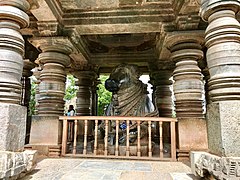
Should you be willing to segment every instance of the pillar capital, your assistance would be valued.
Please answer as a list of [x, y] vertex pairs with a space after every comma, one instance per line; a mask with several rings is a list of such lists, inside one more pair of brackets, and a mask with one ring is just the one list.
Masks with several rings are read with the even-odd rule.
[[37, 48], [43, 52], [56, 52], [68, 55], [72, 53], [78, 52], [77, 51], [70, 40], [66, 37], [62, 37], [58, 36], [60, 37], [41, 37], [33, 38], [29, 39], [30, 44], [31, 43]]
[[200, 13], [203, 20], [208, 21], [209, 17], [216, 12], [224, 9], [225, 10], [230, 10], [236, 13], [239, 11], [240, 1], [238, 0], [229, 0], [225, 1], [221, 0], [202, 0], [201, 5]]
[[[24, 0], [4, 0], [0, 2], [0, 20], [2, 21], [6, 20], [5, 21], [15, 22], [22, 28], [24, 28], [28, 26], [29, 24], [29, 18], [27, 14], [25, 13], [30, 7], [28, 1]], [[10, 24], [6, 22], [4, 22], [7, 24]]]
[[151, 72], [150, 77], [150, 81], [153, 86], [157, 86], [165, 84], [163, 85], [169, 85], [173, 83], [169, 80], [173, 73], [173, 70], [157, 70], [159, 71], [155, 71]]
[[195, 31], [197, 32], [190, 33], [186, 32], [176, 33], [176, 32], [168, 34], [167, 45], [168, 48], [171, 52], [171, 59], [176, 62], [178, 62], [182, 60], [180, 59], [185, 59], [185, 60], [189, 59], [194, 60], [199, 60], [203, 58], [202, 45], [203, 47], [204, 41], [204, 32], [202, 31]]

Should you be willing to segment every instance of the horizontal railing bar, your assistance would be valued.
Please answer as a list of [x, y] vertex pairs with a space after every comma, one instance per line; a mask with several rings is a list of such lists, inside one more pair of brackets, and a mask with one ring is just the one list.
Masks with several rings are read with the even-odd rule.
[[149, 121], [166, 122], [177, 122], [177, 119], [175, 118], [156, 117], [138, 117], [116, 116], [60, 116], [59, 119], [62, 120], [127, 120], [138, 121], [136, 120], [145, 121]]
[[70, 157], [87, 158], [101, 158], [106, 159], [106, 157], [109, 159], [119, 159], [136, 160], [146, 160], [163, 161], [177, 161], [170, 158], [149, 157], [145, 156], [147, 157], [130, 156], [126, 157], [128, 156], [118, 156], [110, 155], [106, 156], [102, 155], [96, 155], [86, 154], [88, 155], [78, 154], [75, 155], [71, 154], [66, 154], [62, 156], [65, 157]]

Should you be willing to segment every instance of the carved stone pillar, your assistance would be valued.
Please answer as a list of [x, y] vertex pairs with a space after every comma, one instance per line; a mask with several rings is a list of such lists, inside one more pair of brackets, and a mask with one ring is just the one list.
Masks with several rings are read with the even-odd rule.
[[22, 84], [21, 97], [21, 105], [26, 106], [27, 106], [28, 108], [30, 99], [31, 93], [31, 80], [28, 78], [33, 74], [31, 70], [35, 67], [35, 64], [27, 59], [25, 59], [24, 62], [23, 71], [21, 80]]
[[201, 45], [196, 43], [187, 42], [183, 43], [176, 44], [171, 48], [172, 56], [171, 54], [172, 60], [176, 62], [176, 69], [174, 70], [173, 77], [174, 82], [173, 86], [174, 94], [176, 99], [175, 102], [176, 112], [177, 118], [203, 118], [203, 84], [201, 71], [197, 64], [197, 60], [203, 57], [203, 53], [201, 49]]
[[172, 82], [173, 81], [169, 80], [172, 75], [172, 71], [168, 70], [160, 70], [156, 72], [153, 72], [151, 75], [151, 82], [155, 89], [154, 94], [156, 105], [159, 111], [159, 116], [162, 117], [172, 117], [172, 110], [173, 106], [172, 99], [172, 93], [170, 89], [171, 84], [172, 86]]
[[189, 158], [189, 154], [190, 150], [197, 149], [207, 149], [207, 144], [206, 121], [202, 118], [204, 118], [203, 111], [203, 84], [201, 71], [199, 67], [197, 61], [203, 57], [202, 47], [201, 45], [204, 39], [203, 36], [203, 32], [183, 32], [170, 35], [168, 43], [171, 53], [171, 57], [174, 62], [176, 62], [176, 67], [173, 74], [173, 81], [174, 79], [173, 89], [175, 97], [175, 101], [176, 115], [179, 121], [178, 124], [178, 160]]
[[53, 38], [37, 39], [33, 40], [33, 44], [34, 44], [42, 50], [42, 53], [40, 53], [38, 58], [38, 62], [43, 65], [42, 70], [40, 75], [39, 94], [40, 94], [39, 103], [38, 114], [41, 115], [57, 115], [55, 116], [63, 115], [64, 107], [64, 102], [63, 98], [65, 93], [65, 88], [66, 76], [65, 67], [70, 64], [70, 59], [69, 55], [72, 51], [71, 46], [64, 42], [65, 38], [58, 37], [60, 38]]
[[[93, 101], [92, 90], [94, 83], [95, 80], [97, 76], [95, 72], [93, 71], [84, 71], [80, 70], [82, 71], [77, 71], [73, 72], [73, 75], [78, 79], [76, 82], [76, 84], [78, 87], [79, 88], [77, 94], [76, 107], [77, 105], [76, 112], [77, 116], [91, 116], [92, 114], [92, 107]], [[79, 135], [84, 135], [84, 125], [83, 123], [81, 124], [80, 122], [79, 127]], [[93, 125], [94, 122], [89, 122], [93, 124], [89, 124], [88, 127], [88, 135], [92, 135]]]
[[40, 96], [39, 91], [40, 78], [41, 70], [39, 67], [36, 67], [33, 72], [33, 76], [34, 75], [36, 79], [35, 84], [36, 84], [35, 95], [35, 109], [34, 114], [37, 115], [38, 115], [39, 103]]
[[31, 81], [29, 77], [33, 74], [31, 70], [35, 67], [36, 64], [30, 61], [28, 60], [30, 59], [26, 59], [24, 60], [24, 64], [23, 71], [21, 80], [22, 84], [21, 99], [21, 105], [26, 106], [27, 108], [27, 112], [26, 129], [26, 133], [25, 144], [28, 144], [29, 142], [30, 133], [31, 121], [31, 116], [29, 114], [29, 104], [31, 96]]
[[66, 76], [65, 67], [70, 64], [70, 59], [69, 54], [73, 52], [74, 48], [68, 38], [60, 37], [42, 37], [40, 38], [34, 38], [29, 40], [33, 45], [42, 51], [39, 55], [37, 63], [42, 65], [42, 70], [40, 75], [39, 94], [40, 96], [38, 102], [38, 115], [33, 117], [30, 138], [30, 144], [34, 149], [38, 149], [41, 154], [52, 156], [59, 156], [59, 151], [55, 150], [60, 148], [59, 144], [61, 141], [61, 124], [59, 121], [59, 116], [64, 114], [64, 100]]
[[[172, 117], [173, 105], [172, 96], [172, 92], [170, 88], [171, 84], [172, 86], [172, 80], [171, 82], [170, 78], [172, 75], [173, 71], [169, 70], [158, 70], [160, 71], [153, 72], [150, 74], [151, 80], [150, 78], [151, 84], [152, 84], [154, 89], [153, 93], [153, 97], [155, 98], [156, 107], [158, 108], [160, 118], [161, 117]], [[163, 142], [166, 143], [170, 143], [170, 124], [168, 123], [163, 123]], [[158, 128], [158, 123], [157, 125], [157, 130]]]
[[1, 121], [0, 134], [0, 151], [15, 151], [22, 150], [25, 141], [26, 121], [26, 116], [27, 110], [25, 106], [20, 106], [21, 90], [21, 81], [23, 66], [24, 40], [20, 32], [20, 28], [24, 28], [28, 26], [29, 22], [29, 18], [25, 11], [27, 11], [30, 7], [28, 2], [24, 0], [18, 0], [14, 1], [2, 0], [0, 3], [0, 117]]
[[240, 153], [240, 142], [239, 114], [240, 96], [240, 32], [240, 26], [239, 21], [235, 18], [240, 6], [240, 2], [236, 0], [220, 1], [222, 0], [206, 0], [202, 2], [201, 15], [203, 19], [209, 23], [205, 33], [206, 48], [208, 48], [206, 56], [210, 76], [209, 83], [209, 93], [212, 102], [207, 107], [208, 131], [209, 152], [222, 156], [240, 157]]

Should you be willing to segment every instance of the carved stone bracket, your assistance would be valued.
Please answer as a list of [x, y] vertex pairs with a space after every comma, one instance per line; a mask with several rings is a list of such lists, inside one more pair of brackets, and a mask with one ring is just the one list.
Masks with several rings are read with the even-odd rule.
[[191, 152], [191, 157], [192, 161], [191, 162], [192, 172], [196, 175], [202, 177], [207, 178], [207, 175], [210, 175], [217, 179], [240, 179], [240, 158], [238, 157], [221, 157], [204, 152]]

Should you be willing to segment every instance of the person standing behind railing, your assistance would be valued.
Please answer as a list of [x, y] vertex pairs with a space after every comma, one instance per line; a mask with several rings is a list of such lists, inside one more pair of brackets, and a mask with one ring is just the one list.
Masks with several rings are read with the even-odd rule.
[[75, 116], [75, 112], [74, 107], [73, 105], [69, 105], [69, 107], [68, 111], [66, 115], [69, 116]]
[[[67, 122], [69, 123], [68, 126], [68, 142], [73, 142], [74, 132], [74, 121], [72, 120]], [[74, 107], [73, 105], [69, 105], [69, 108], [67, 113], [65, 114], [68, 116], [75, 116], [75, 112]]]

